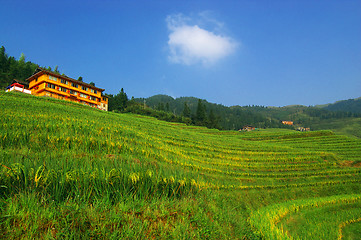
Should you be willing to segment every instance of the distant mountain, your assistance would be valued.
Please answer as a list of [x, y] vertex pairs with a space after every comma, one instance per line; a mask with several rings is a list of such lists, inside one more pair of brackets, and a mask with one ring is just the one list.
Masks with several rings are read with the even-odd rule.
[[[245, 125], [251, 125], [262, 128], [273, 127], [288, 127], [283, 125], [282, 125], [280, 121], [264, 114], [257, 108], [263, 109], [263, 106], [244, 106], [246, 107], [236, 106], [229, 107], [219, 104], [211, 103], [205, 100], [201, 99], [202, 103], [205, 107], [207, 115], [211, 115], [211, 111], [216, 117], [221, 128], [227, 130], [237, 130], [241, 128]], [[175, 99], [166, 95], [156, 95], [148, 98], [139, 98], [133, 99], [137, 102], [142, 103], [145, 101], [146, 105], [154, 109], [173, 113], [177, 115], [182, 115], [186, 104], [190, 110], [192, 118], [194, 118], [196, 114], [199, 98], [191, 97], [181, 97]]]
[[356, 98], [358, 99], [350, 99], [346, 100], [338, 101], [332, 104], [329, 104], [323, 107], [324, 109], [332, 111], [343, 111], [355, 113], [361, 113], [361, 98]]
[[[342, 132], [361, 137], [361, 130], [353, 131], [354, 127], [349, 127], [344, 131], [340, 129], [345, 129], [345, 125], [352, 126], [356, 126], [361, 120], [361, 114], [360, 107], [361, 99], [356, 99], [352, 100], [347, 100], [323, 106], [308, 107], [301, 105], [296, 105], [281, 107], [247, 106], [234, 106], [228, 107], [220, 104], [210, 103], [205, 100], [201, 100], [205, 107], [208, 114], [212, 111], [217, 116], [219, 124], [223, 130], [237, 130], [241, 128], [245, 125], [252, 125], [261, 128], [294, 128], [300, 126], [305, 127], [309, 127], [313, 130], [331, 129], [332, 130]], [[146, 105], [154, 109], [172, 113], [181, 117], [186, 103], [189, 108], [193, 117], [195, 116], [199, 99], [194, 97], [185, 97], [175, 98], [165, 95], [156, 95], [148, 98], [138, 98], [134, 100], [143, 104], [145, 100]], [[285, 120], [294, 122], [294, 126], [285, 126], [280, 122]]]

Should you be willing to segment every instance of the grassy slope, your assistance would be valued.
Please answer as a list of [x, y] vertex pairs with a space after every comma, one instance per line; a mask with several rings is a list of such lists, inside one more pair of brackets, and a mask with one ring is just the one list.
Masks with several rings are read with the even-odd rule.
[[[361, 138], [361, 117], [349, 117], [339, 118], [331, 117], [327, 119], [323, 119], [319, 117], [312, 117], [307, 113], [308, 107], [303, 106], [299, 106], [288, 106], [279, 108], [273, 107], [258, 109], [261, 113], [268, 117], [270, 117], [281, 120], [291, 120], [297, 123], [295, 127], [301, 126], [305, 127], [309, 127], [313, 130], [331, 130], [338, 134], [348, 135], [348, 136]], [[317, 109], [316, 107], [312, 109]]]
[[322, 122], [313, 125], [314, 129], [328, 129], [333, 131], [338, 134], [342, 134], [347, 135], [351, 137], [356, 137], [361, 138], [361, 118], [346, 118], [344, 119], [340, 119], [328, 120], [330, 121], [323, 120]]
[[[207, 238], [256, 239], [263, 236], [288, 237], [278, 229], [290, 220], [275, 221], [281, 209], [290, 214], [296, 212], [295, 218], [302, 218], [302, 207], [296, 211], [291, 209], [292, 203], [315, 207], [314, 203], [329, 203], [329, 198], [338, 198], [336, 204], [347, 204], [353, 193], [359, 193], [361, 178], [359, 164], [361, 157], [361, 140], [337, 135], [329, 131], [321, 131], [305, 133], [275, 129], [245, 133], [213, 130], [160, 121], [150, 118], [129, 114], [118, 114], [100, 111], [76, 104], [56, 100], [16, 94], [0, 93], [0, 168], [0, 209], [1, 213], [0, 230], [5, 238], [121, 238]], [[303, 237], [304, 232], [292, 229], [288, 233]], [[354, 217], [345, 213], [339, 221]], [[331, 231], [332, 226], [325, 225], [322, 231]], [[313, 211], [303, 213], [311, 216]], [[258, 213], [264, 213], [260, 219]]]

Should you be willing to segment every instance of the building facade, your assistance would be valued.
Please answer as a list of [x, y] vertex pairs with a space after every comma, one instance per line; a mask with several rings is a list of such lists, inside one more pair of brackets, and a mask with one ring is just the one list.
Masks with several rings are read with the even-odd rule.
[[40, 96], [44, 96], [76, 102], [103, 110], [108, 111], [108, 98], [102, 94], [105, 89], [98, 88], [92, 85], [61, 75], [39, 68], [35, 72], [31, 77], [26, 80], [29, 82], [29, 87], [32, 95]]
[[293, 121], [282, 121], [282, 124], [287, 125], [293, 125]]

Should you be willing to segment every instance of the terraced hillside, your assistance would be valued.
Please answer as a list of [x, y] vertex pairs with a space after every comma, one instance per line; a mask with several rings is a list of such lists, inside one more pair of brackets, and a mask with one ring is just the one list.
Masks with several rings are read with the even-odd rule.
[[6, 239], [32, 238], [57, 239], [81, 238], [86, 239], [153, 238], [170, 239], [311, 239], [357, 239], [361, 218], [361, 140], [335, 134], [330, 131], [317, 131], [304, 133], [288, 130], [273, 129], [242, 133], [231, 131], [220, 131], [165, 122], [137, 115], [104, 112], [80, 105], [53, 99], [40, 98], [13, 93], [0, 93], [0, 195], [0, 231]]

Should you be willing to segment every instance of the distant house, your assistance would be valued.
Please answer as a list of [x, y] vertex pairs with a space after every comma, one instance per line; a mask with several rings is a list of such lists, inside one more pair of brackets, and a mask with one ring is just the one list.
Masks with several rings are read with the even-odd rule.
[[29, 83], [27, 81], [23, 81], [15, 79], [14, 79], [11, 84], [17, 83], [18, 84], [24, 85], [24, 87], [28, 89], [29, 87]]
[[86, 105], [94, 107], [107, 111], [108, 109], [108, 98], [101, 93], [105, 90], [78, 80], [77, 80], [39, 68], [38, 68], [32, 76], [27, 79], [29, 83], [29, 89], [31, 90], [31, 94], [38, 96], [45, 96], [60, 99], [76, 102]]
[[282, 124], [287, 125], [293, 125], [293, 121], [282, 121]]
[[18, 80], [14, 79], [10, 85], [6, 88], [6, 92], [15, 91], [24, 93], [29, 94], [31, 94], [31, 91], [28, 89], [29, 85], [27, 82], [25, 82]]
[[298, 126], [297, 131], [305, 132], [306, 131], [310, 131], [310, 128], [299, 127]]
[[256, 129], [256, 128], [252, 126], [247, 125], [245, 126], [241, 129], [238, 131], [252, 131]]

